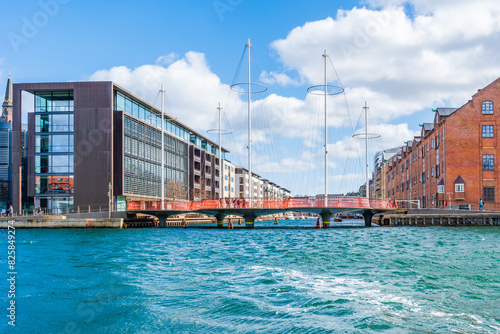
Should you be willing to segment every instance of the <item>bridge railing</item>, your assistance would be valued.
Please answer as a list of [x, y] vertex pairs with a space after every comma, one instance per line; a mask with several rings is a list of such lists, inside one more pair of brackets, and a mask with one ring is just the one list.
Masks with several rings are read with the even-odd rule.
[[370, 207], [380, 209], [391, 209], [395, 208], [394, 203], [390, 200], [386, 200], [370, 199]]
[[[180, 211], [194, 211], [214, 209], [243, 208], [268, 209], [321, 208], [325, 207], [332, 208], [355, 208], [390, 209], [394, 208], [393, 202], [386, 200], [369, 199], [361, 197], [351, 197], [334, 196], [328, 197], [325, 205], [325, 197], [297, 197], [285, 199], [251, 199], [247, 198], [225, 199], [209, 199], [198, 202], [176, 201], [165, 201], [163, 207], [164, 210]], [[161, 202], [153, 201], [132, 201], [128, 203], [127, 210], [161, 210]]]

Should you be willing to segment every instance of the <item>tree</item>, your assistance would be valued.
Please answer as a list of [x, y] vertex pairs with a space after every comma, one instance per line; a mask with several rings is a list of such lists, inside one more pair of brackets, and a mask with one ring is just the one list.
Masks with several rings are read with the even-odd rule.
[[176, 181], [170, 178], [167, 182], [167, 197], [168, 197], [174, 201], [178, 199], [182, 199], [183, 200], [187, 199], [187, 196], [188, 192], [187, 187], [184, 183], [180, 181]]

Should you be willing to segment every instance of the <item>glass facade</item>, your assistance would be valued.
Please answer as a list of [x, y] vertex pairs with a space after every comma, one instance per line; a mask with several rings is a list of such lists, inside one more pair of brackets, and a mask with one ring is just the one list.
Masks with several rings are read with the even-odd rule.
[[[161, 129], [161, 115], [157, 110], [139, 102], [131, 99], [119, 92], [114, 92], [114, 106], [115, 110], [123, 111], [134, 117], [139, 119], [157, 128]], [[218, 147], [207, 142], [206, 139], [202, 138], [183, 126], [175, 122], [175, 120], [165, 114], [163, 129], [168, 133], [178, 137], [187, 142], [191, 142], [200, 149], [204, 149], [208, 152], [217, 155], [219, 151]], [[223, 151], [223, 160], [225, 157]]]
[[[123, 164], [124, 168], [124, 193], [128, 195], [135, 195], [140, 196], [161, 198], [161, 131], [155, 127], [149, 126], [125, 114], [124, 119], [124, 160]], [[178, 138], [168, 135], [164, 135], [165, 181], [165, 198], [187, 199], [188, 144]]]
[[10, 203], [9, 185], [10, 183], [10, 166], [11, 162], [10, 153], [11, 131], [11, 122], [0, 123], [0, 210], [7, 210], [8, 206]]
[[73, 109], [73, 91], [63, 91], [61, 92], [35, 92], [35, 99], [35, 205], [47, 209], [48, 213], [59, 214], [73, 211], [73, 197], [74, 189], [73, 174], [74, 170], [73, 147]]

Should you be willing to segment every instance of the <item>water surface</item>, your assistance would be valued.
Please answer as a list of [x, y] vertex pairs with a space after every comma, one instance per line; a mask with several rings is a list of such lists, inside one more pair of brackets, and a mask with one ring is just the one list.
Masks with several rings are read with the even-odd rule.
[[[296, 221], [281, 221], [277, 230], [272, 222], [256, 224], [256, 229], [221, 230], [210, 228], [17, 230], [17, 307], [16, 332], [25, 333], [341, 333], [500, 333], [500, 227], [422, 227], [358, 228], [362, 221], [346, 221], [352, 227], [321, 229], [300, 228], [314, 226], [314, 220]], [[7, 285], [4, 280], [0, 286], [2, 305], [7, 305]], [[0, 327], [1, 332], [10, 331], [5, 315]], [[1, 232], [3, 248], [7, 248], [6, 230]], [[5, 254], [0, 260], [5, 274], [7, 270]]]

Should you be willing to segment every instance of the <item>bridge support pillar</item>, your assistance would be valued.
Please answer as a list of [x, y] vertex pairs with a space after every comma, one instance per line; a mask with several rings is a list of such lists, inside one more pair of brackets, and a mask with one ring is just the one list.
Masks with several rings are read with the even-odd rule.
[[224, 213], [220, 212], [216, 214], [217, 226], [217, 228], [223, 228], [224, 223], [224, 219], [226, 215]]
[[256, 216], [252, 214], [247, 214], [249, 215], [244, 215], [245, 223], [245, 227], [248, 228], [254, 228], [254, 222], [256, 218]]
[[371, 210], [367, 211], [364, 211], [363, 214], [364, 219], [365, 223], [365, 227], [371, 227], [372, 219], [374, 215]]
[[159, 221], [159, 228], [166, 228], [166, 221], [168, 217], [162, 215], [157, 217]]
[[330, 211], [324, 211], [320, 213], [322, 220], [323, 224], [323, 228], [326, 228], [330, 227], [330, 221], [332, 214]]

